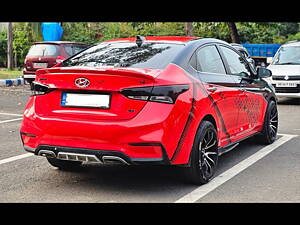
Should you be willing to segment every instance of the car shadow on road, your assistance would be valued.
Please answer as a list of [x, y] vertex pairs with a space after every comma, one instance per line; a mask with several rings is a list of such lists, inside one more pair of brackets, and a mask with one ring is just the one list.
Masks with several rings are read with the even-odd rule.
[[[147, 166], [141, 165], [137, 166], [115, 165], [104, 165], [87, 163], [83, 165], [79, 171], [64, 171], [56, 170], [60, 175], [65, 174], [67, 179], [71, 175], [75, 180], [76, 178], [78, 184], [86, 190], [93, 189], [93, 191], [112, 193], [125, 194], [136, 200], [139, 196], [152, 195], [152, 201], [159, 201], [160, 198], [165, 200], [167, 199], [174, 200], [174, 196], [180, 196], [190, 192], [199, 186], [188, 183], [185, 177], [184, 168], [176, 166]], [[217, 176], [261, 149], [265, 145], [258, 145], [255, 141], [255, 137], [253, 137], [240, 143], [240, 145], [233, 150], [221, 156], [219, 161]], [[61, 183], [63, 183], [64, 176], [58, 176], [62, 178]]]

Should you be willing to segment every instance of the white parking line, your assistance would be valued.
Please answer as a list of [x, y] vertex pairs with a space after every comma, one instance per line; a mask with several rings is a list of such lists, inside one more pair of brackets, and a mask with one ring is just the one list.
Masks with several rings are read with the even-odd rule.
[[196, 189], [177, 200], [175, 203], [191, 203], [195, 202], [203, 197], [218, 187], [238, 174], [274, 150], [291, 139], [299, 135], [297, 135], [279, 134], [283, 136], [281, 137], [273, 143], [263, 148], [256, 153], [247, 158], [218, 176], [213, 179], [208, 183], [197, 188]]
[[26, 153], [24, 154], [8, 158], [1, 160], [0, 161], [0, 165], [10, 162], [21, 159], [35, 155], [32, 153]]
[[17, 119], [13, 119], [1, 121], [0, 120], [0, 124], [5, 123], [16, 121], [24, 119], [22, 118], [15, 118]]
[[19, 114], [7, 113], [0, 112], [0, 115], [4, 115], [17, 116], [23, 116], [23, 114]]

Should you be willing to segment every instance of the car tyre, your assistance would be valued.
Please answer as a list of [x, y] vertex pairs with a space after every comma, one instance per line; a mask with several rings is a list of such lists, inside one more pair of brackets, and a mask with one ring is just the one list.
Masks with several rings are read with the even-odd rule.
[[185, 175], [189, 183], [192, 183], [198, 185], [204, 184], [209, 182], [213, 177], [215, 173], [217, 167], [218, 161], [218, 142], [217, 133], [216, 129], [212, 123], [208, 121], [203, 121], [200, 125], [197, 132], [192, 149], [190, 159], [190, 166], [185, 169]]
[[79, 169], [82, 163], [83, 162], [77, 161], [71, 161], [61, 160], [54, 158], [47, 157], [47, 159], [50, 164], [51, 165], [60, 169], [61, 170], [74, 170]]
[[264, 122], [263, 129], [261, 133], [258, 137], [258, 142], [262, 144], [270, 144], [274, 142], [276, 140], [278, 128], [278, 114], [277, 105], [275, 101], [271, 100], [268, 104], [265, 116]]

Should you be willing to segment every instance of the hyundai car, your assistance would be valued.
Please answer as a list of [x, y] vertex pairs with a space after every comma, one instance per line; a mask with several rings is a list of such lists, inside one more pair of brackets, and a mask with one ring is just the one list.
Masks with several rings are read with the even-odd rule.
[[105, 41], [63, 61], [54, 67], [38, 70], [36, 79], [32, 85], [32, 94], [25, 107], [20, 133], [25, 150], [46, 158], [51, 165], [60, 169], [80, 168], [83, 163], [138, 165], [174, 165], [183, 167], [185, 177], [189, 182], [200, 185], [209, 182], [214, 176], [217, 169], [219, 156], [233, 149], [242, 141], [256, 134], [258, 143], [269, 144], [275, 141], [278, 127], [277, 101], [272, 85], [264, 80], [272, 74], [268, 69], [260, 67], [255, 70], [249, 64], [242, 54], [228, 43], [219, 39], [207, 38], [166, 36], [162, 37], [150, 36], [138, 36]]

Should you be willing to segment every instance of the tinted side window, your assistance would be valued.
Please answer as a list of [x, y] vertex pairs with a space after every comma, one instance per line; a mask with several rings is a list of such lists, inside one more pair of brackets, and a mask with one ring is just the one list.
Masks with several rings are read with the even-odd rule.
[[226, 47], [222, 46], [220, 46], [224, 55], [229, 66], [230, 71], [231, 75], [238, 75], [242, 76], [246, 74], [250, 75], [250, 73], [248, 69], [248, 65], [247, 64], [239, 54], [232, 50]]
[[197, 58], [198, 70], [202, 72], [226, 74], [226, 72], [222, 61], [218, 51], [216, 47], [212, 45], [211, 46], [207, 46], [199, 49], [196, 54]]

